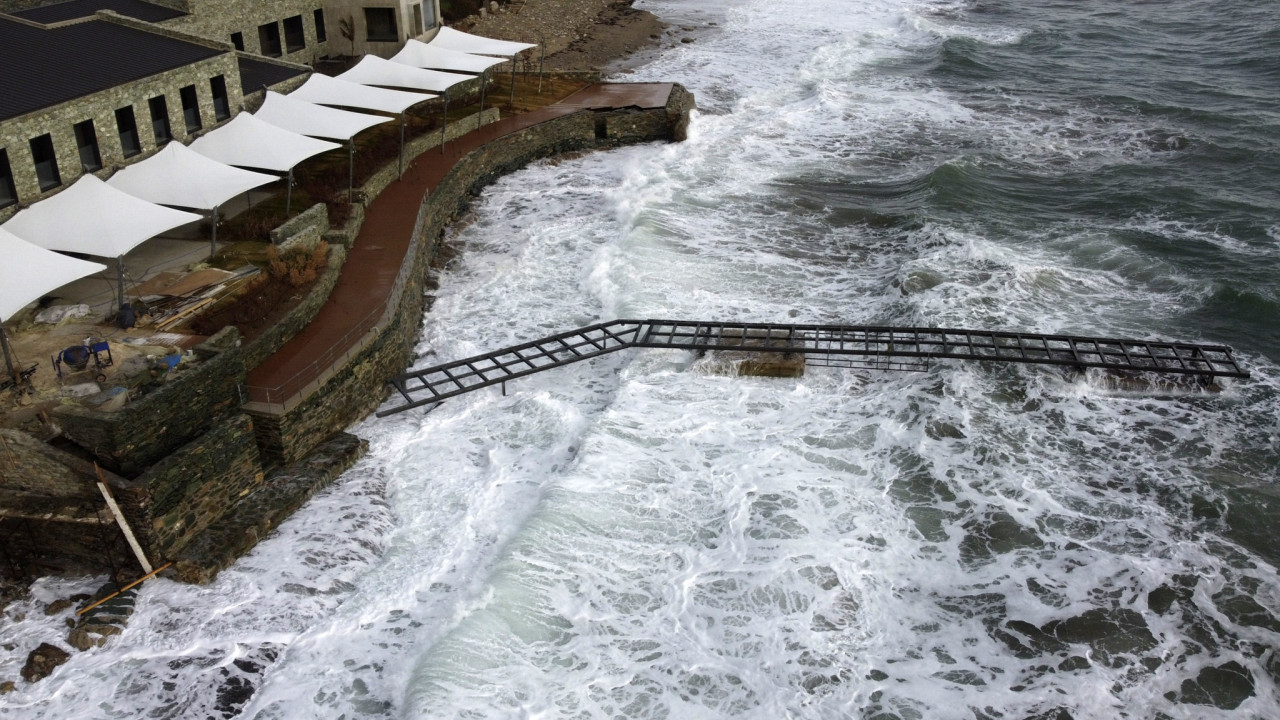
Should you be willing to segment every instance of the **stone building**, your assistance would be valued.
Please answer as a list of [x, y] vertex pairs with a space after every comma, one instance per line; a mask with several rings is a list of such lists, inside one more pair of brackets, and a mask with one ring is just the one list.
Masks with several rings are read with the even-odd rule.
[[434, 33], [442, 24], [438, 0], [326, 0], [324, 10], [329, 26], [331, 48], [334, 54], [358, 56], [368, 54], [389, 58], [397, 53], [408, 39], [421, 39]]
[[38, 0], [0, 0], [0, 115], [0, 223], [23, 207], [73, 182], [86, 171], [108, 175], [110, 169], [141, 160], [171, 140], [187, 141], [241, 111], [244, 97], [300, 76], [319, 60], [333, 55], [374, 53], [389, 58], [411, 37], [427, 39], [441, 25], [438, 0], [70, 0], [52, 3]]

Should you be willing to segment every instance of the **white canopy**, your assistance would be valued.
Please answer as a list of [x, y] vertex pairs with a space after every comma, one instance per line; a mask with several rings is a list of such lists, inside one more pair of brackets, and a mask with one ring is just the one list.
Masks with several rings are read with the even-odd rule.
[[201, 220], [201, 216], [151, 203], [112, 187], [91, 174], [85, 174], [70, 187], [19, 212], [3, 225], [4, 230], [45, 249], [80, 253], [104, 257], [121, 257], [146, 240], [176, 227]]
[[339, 149], [341, 145], [295, 133], [268, 123], [248, 113], [239, 113], [233, 120], [197, 139], [190, 145], [190, 149], [213, 160], [230, 165], [259, 168], [284, 173], [310, 157], [332, 150]]
[[466, 33], [447, 27], [442, 27], [437, 34], [428, 44], [436, 47], [459, 52], [484, 55], [492, 55], [510, 57], [524, 50], [534, 48], [536, 44], [499, 40]]
[[[473, 79], [472, 76], [428, 70], [367, 54], [351, 69], [337, 76], [339, 80], [366, 85], [401, 87], [433, 92], [443, 92], [453, 85]], [[489, 62], [490, 58], [477, 58]], [[502, 61], [492, 60], [497, 63]]]
[[481, 73], [490, 67], [506, 62], [506, 60], [451, 50], [410, 39], [400, 51], [389, 62], [417, 68], [429, 68], [435, 70], [453, 71], [471, 73]]
[[399, 91], [373, 87], [327, 76], [314, 72], [304, 84], [289, 94], [290, 98], [316, 104], [345, 106], [395, 114], [403, 113], [407, 108], [436, 96], [423, 93]]
[[56, 289], [80, 278], [107, 269], [103, 265], [66, 256], [36, 246], [0, 228], [0, 256], [5, 259], [0, 265], [0, 322], [6, 321], [28, 304]]
[[331, 139], [349, 140], [361, 131], [378, 124], [391, 122], [393, 118], [334, 109], [290, 97], [268, 90], [262, 107], [254, 114], [260, 119], [275, 126], [300, 134]]
[[204, 210], [212, 210], [231, 198], [255, 188], [279, 180], [276, 176], [235, 168], [202, 155], [179, 143], [170, 142], [159, 152], [147, 159], [119, 171], [108, 180], [108, 185], [145, 200], [159, 204]]

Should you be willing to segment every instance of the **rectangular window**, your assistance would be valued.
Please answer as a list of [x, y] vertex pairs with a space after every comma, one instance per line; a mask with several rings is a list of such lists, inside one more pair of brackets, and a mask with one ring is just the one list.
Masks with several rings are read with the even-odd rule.
[[367, 31], [367, 42], [398, 42], [399, 38], [397, 28], [395, 8], [364, 8]]
[[414, 35], [417, 36], [421, 35], [424, 31], [423, 26], [423, 9], [421, 3], [413, 5]]
[[180, 96], [186, 130], [189, 134], [202, 129], [202, 124], [196, 89], [194, 85], [189, 85], [180, 89]]
[[134, 112], [132, 105], [115, 110], [115, 115], [119, 138], [123, 156], [127, 158], [139, 154], [141, 150], [140, 141], [137, 129]]
[[93, 119], [89, 119], [76, 124], [73, 127], [81, 164], [85, 172], [91, 172], [101, 169], [102, 165]]
[[424, 15], [426, 24], [425, 29], [431, 29], [436, 27], [436, 18], [437, 14], [436, 10], [437, 4], [435, 0], [428, 0], [420, 4]]
[[4, 207], [17, 203], [17, 198], [16, 190], [9, 161], [6, 150], [0, 148], [0, 207]]
[[165, 97], [163, 95], [148, 99], [152, 127], [157, 147], [168, 143], [172, 138], [171, 130]]
[[322, 8], [318, 8], [314, 10], [314, 18], [317, 42], [326, 42], [327, 38], [325, 23], [324, 13]]
[[50, 134], [46, 134], [30, 140], [29, 144], [35, 167], [40, 189], [44, 191], [57, 187], [62, 184], [57, 165], [53, 142]]
[[234, 48], [238, 51], [244, 51], [244, 43], [243, 34], [240, 32], [235, 32], [230, 35], [231, 42]]
[[291, 53], [299, 51], [305, 48], [306, 44], [302, 17], [299, 15], [283, 19], [285, 41], [287, 52]]
[[281, 37], [278, 23], [272, 22], [258, 26], [258, 30], [261, 54], [272, 57], [280, 57], [282, 54]]
[[220, 75], [210, 79], [210, 83], [215, 119], [221, 121], [230, 117], [229, 101], [224, 76]]

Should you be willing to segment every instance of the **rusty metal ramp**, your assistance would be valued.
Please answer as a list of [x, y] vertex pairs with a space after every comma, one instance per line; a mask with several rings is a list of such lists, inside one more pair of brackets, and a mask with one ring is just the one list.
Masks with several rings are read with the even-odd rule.
[[507, 381], [628, 348], [656, 348], [698, 351], [717, 350], [805, 354], [806, 364], [896, 370], [924, 370], [935, 358], [1065, 366], [1079, 369], [1098, 368], [1115, 372], [1189, 376], [1207, 380], [1218, 377], [1248, 378], [1250, 374], [1239, 366], [1228, 346], [1192, 343], [957, 329], [750, 323], [666, 320], [616, 320], [562, 333], [524, 344], [436, 366], [408, 371], [389, 382], [405, 403], [376, 413], [381, 417], [430, 404]]

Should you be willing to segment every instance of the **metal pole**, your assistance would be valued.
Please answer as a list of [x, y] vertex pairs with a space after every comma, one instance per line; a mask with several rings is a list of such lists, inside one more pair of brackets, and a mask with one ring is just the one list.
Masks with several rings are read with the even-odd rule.
[[124, 284], [124, 270], [123, 255], [117, 256], [118, 290], [118, 310], [122, 311], [125, 303]]
[[349, 176], [348, 199], [349, 203], [352, 202], [353, 184], [354, 149], [354, 134], [349, 140]]
[[291, 211], [291, 199], [293, 180], [293, 168], [289, 168], [287, 175], [286, 210], [286, 214], [285, 218], [288, 219]]
[[398, 163], [398, 173], [399, 179], [403, 177], [404, 150], [405, 134], [405, 127], [407, 111], [401, 113], [400, 136], [400, 145]]
[[211, 226], [212, 224], [210, 259], [211, 259], [215, 256], [216, 252], [217, 231], [218, 217], [218, 207], [216, 206], [212, 209]]
[[13, 379], [16, 385], [19, 378], [11, 352], [12, 352], [2, 324], [0, 324], [0, 349], [2, 349], [8, 375]]
[[440, 145], [442, 155], [445, 152], [444, 147], [447, 137], [448, 108], [449, 94], [449, 88], [446, 87], [444, 91], [444, 106], [442, 124], [442, 131]]
[[540, 56], [539, 71], [538, 90], [538, 94], [541, 94], [542, 90], [543, 71], [545, 59], [545, 37], [540, 44]]
[[477, 129], [479, 129], [481, 125], [481, 119], [484, 110], [485, 94], [487, 89], [488, 75], [488, 69], [485, 69], [481, 75], [482, 83], [480, 103], [480, 111], [477, 117]]
[[516, 77], [516, 60], [518, 53], [512, 55], [511, 62], [512, 65], [511, 70], [511, 84], [509, 98], [509, 110], [514, 111], [514, 93]]

